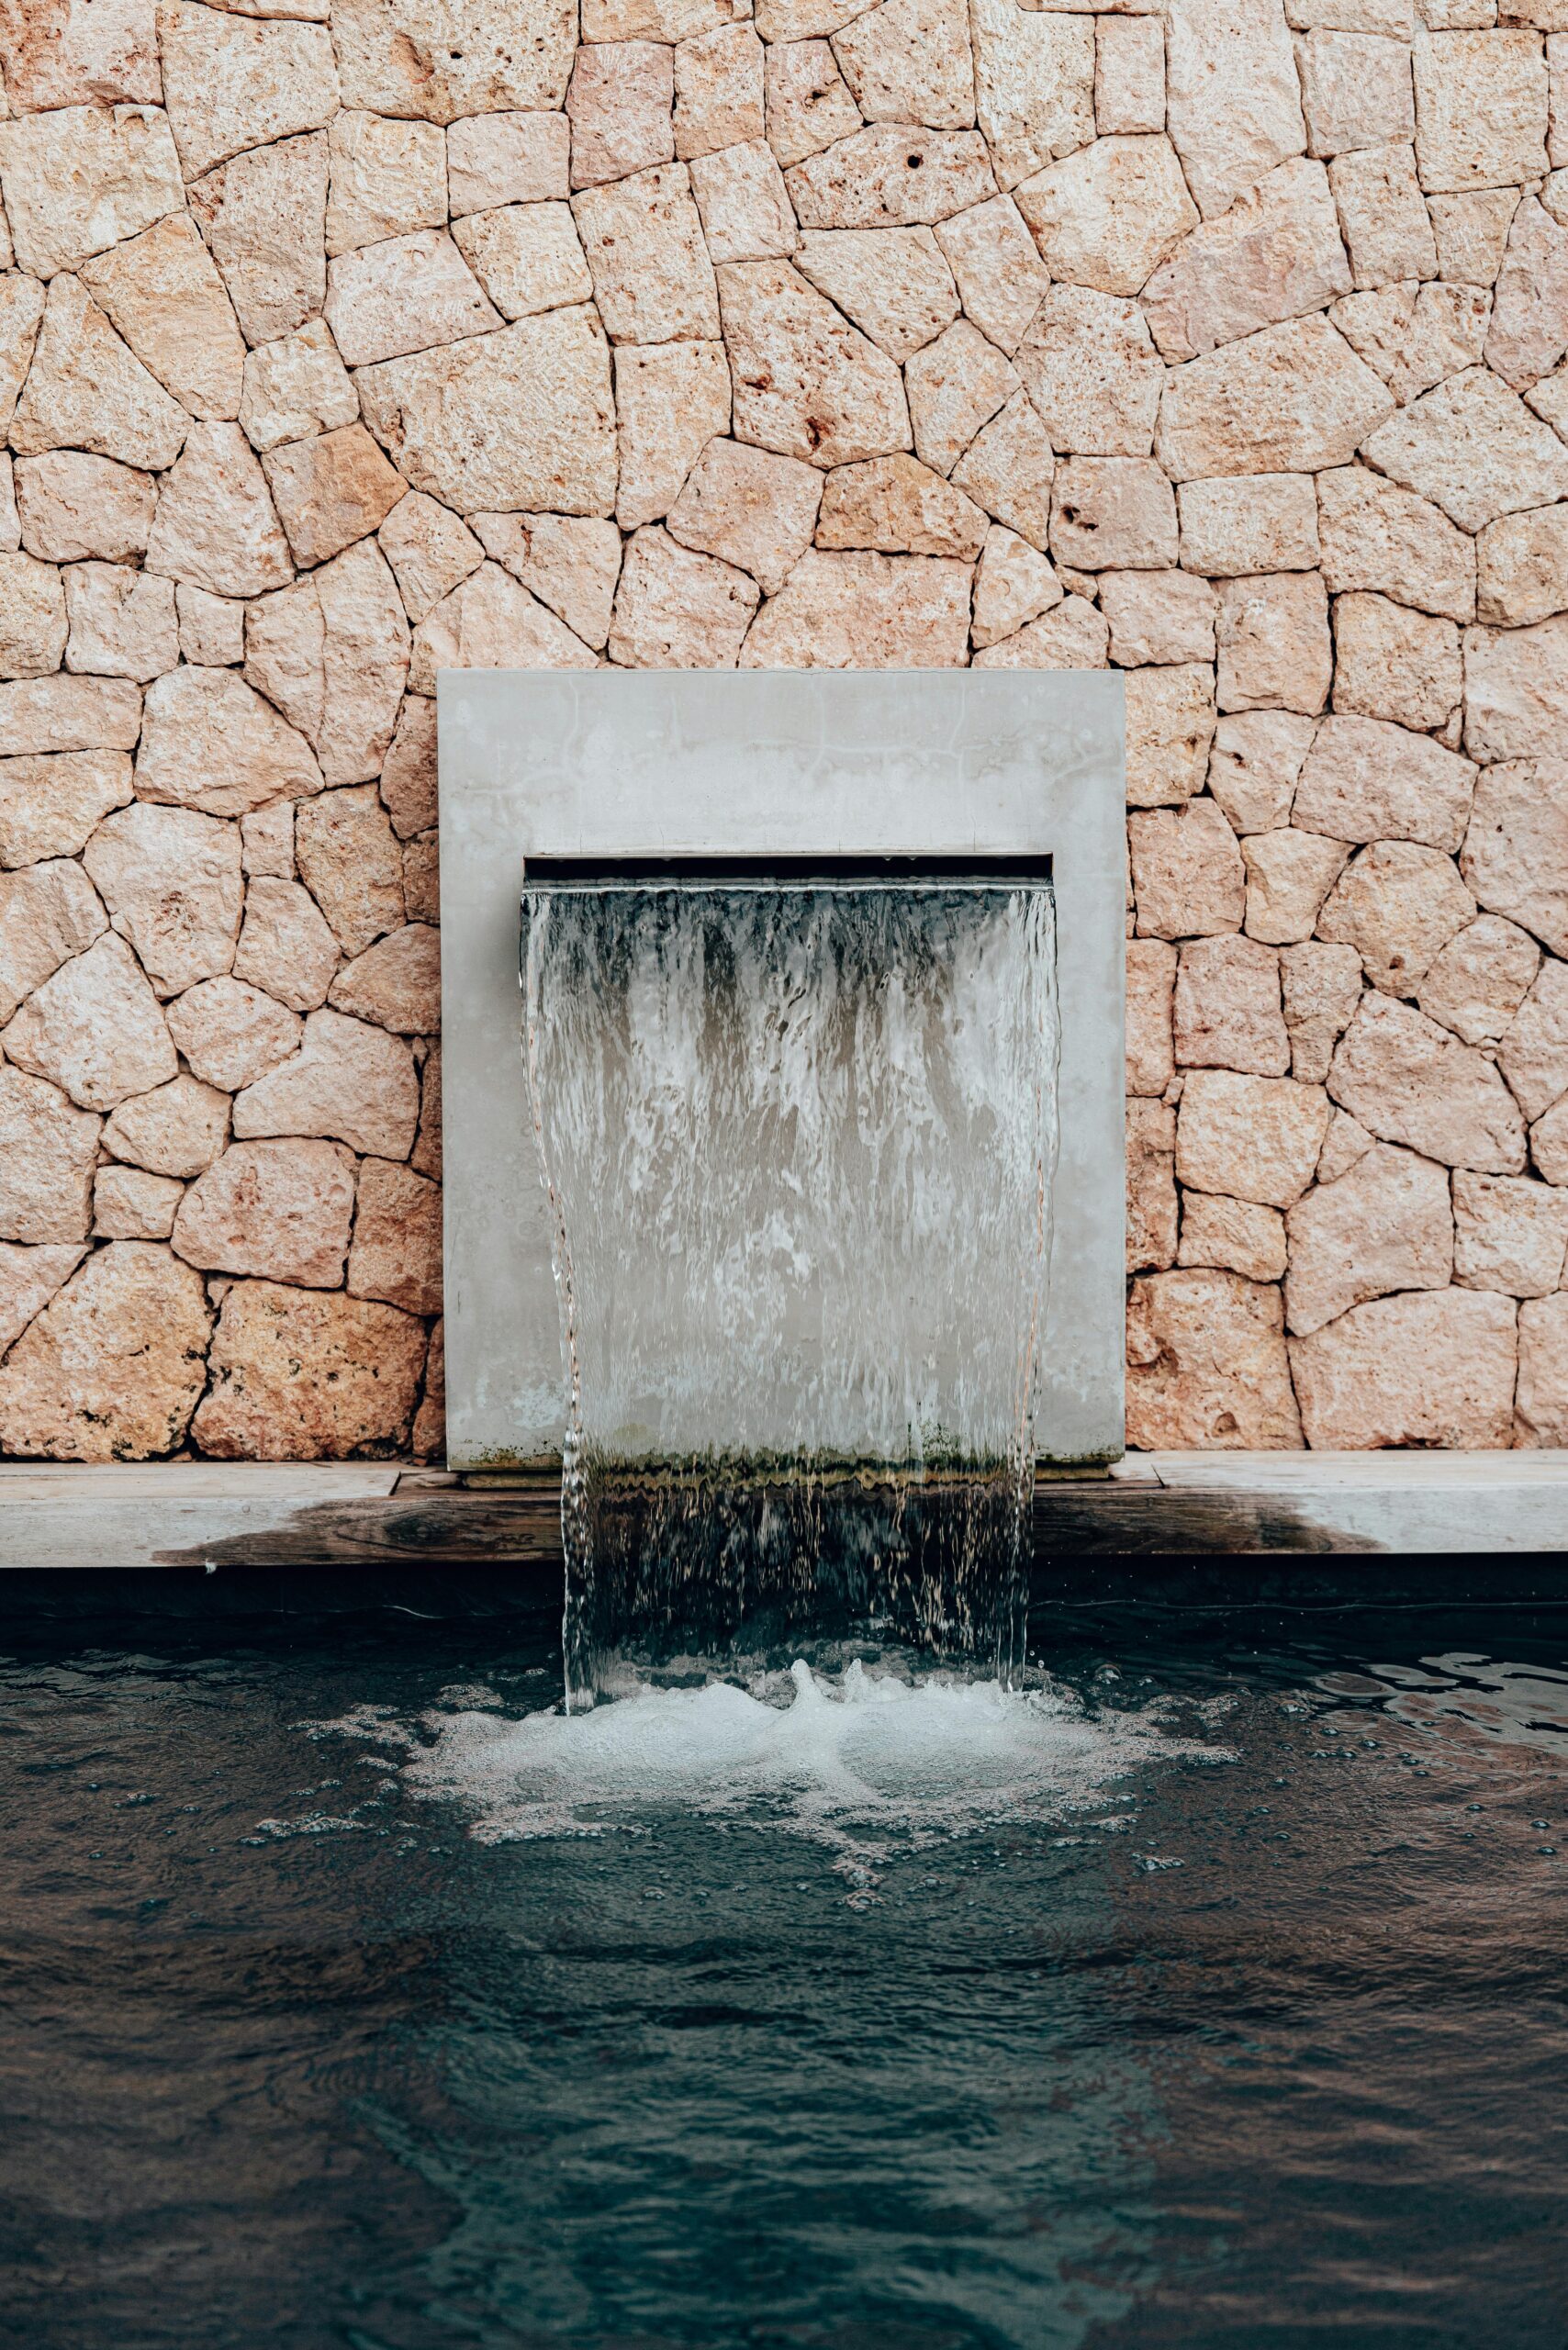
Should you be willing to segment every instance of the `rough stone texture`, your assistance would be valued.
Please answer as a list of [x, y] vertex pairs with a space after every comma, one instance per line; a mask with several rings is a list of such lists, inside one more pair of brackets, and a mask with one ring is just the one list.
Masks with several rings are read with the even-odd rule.
[[[816, 524], [816, 544], [828, 549], [872, 548], [881, 552], [937, 555], [973, 560], [987, 543], [988, 526], [982, 510], [937, 474], [905, 453], [837, 468], [819, 483], [821, 503]], [[977, 644], [995, 642], [994, 632], [975, 635]]]
[[221, 668], [185, 666], [159, 679], [148, 691], [135, 785], [143, 799], [198, 808], [214, 815], [237, 816], [279, 797], [301, 798], [321, 789], [321, 771], [307, 742], [241, 679]]
[[1545, 1297], [1560, 1289], [1568, 1250], [1568, 1192], [1542, 1183], [1510, 1178], [1456, 1171], [1452, 1180], [1455, 1281], [1462, 1286], [1525, 1298]]
[[17, 259], [23, 268], [44, 280], [69, 270], [183, 207], [183, 186], [168, 118], [157, 107], [83, 106], [28, 116], [0, 126], [0, 181]]
[[54, 1295], [84, 1254], [84, 1244], [33, 1248], [0, 1242], [0, 1357]]
[[1411, 1152], [1375, 1143], [1346, 1173], [1315, 1186], [1289, 1210], [1286, 1220], [1290, 1268], [1285, 1283], [1286, 1325], [1294, 1336], [1307, 1336], [1356, 1305], [1393, 1292], [1447, 1289], [1453, 1274], [1454, 1234], [1448, 1178], [1442, 1168]]
[[1282, 1007], [1279, 960], [1275, 951], [1244, 936], [1220, 935], [1188, 943], [1181, 948], [1174, 1000], [1174, 1039], [1176, 1061], [1183, 1068], [1215, 1068], [1276, 1078], [1289, 1074], [1292, 1055]]
[[1134, 814], [1129, 820], [1129, 847], [1139, 935], [1176, 939], [1239, 930], [1245, 908], [1246, 878], [1240, 852], [1228, 822], [1214, 800], [1201, 796], [1176, 809], [1157, 809]]
[[1146, 1449], [1284, 1449], [1301, 1446], [1302, 1427], [1291, 1382], [1279, 1290], [1225, 1270], [1192, 1270], [1161, 1272], [1133, 1282], [1127, 1316], [1127, 1429], [1129, 1445]]
[[358, 398], [324, 320], [318, 319], [246, 355], [239, 417], [252, 445], [259, 453], [354, 422], [358, 413]]
[[89, 1257], [17, 1342], [0, 1367], [0, 1444], [7, 1454], [92, 1462], [143, 1459], [170, 1453], [181, 1443], [203, 1388], [211, 1321], [200, 1276], [161, 1246], [116, 1241]]
[[729, 265], [720, 274], [720, 290], [734, 386], [735, 438], [825, 468], [912, 446], [908, 406], [898, 369], [887, 355], [854, 328], [786, 261]]
[[235, 1136], [303, 1135], [340, 1140], [357, 1151], [405, 1159], [418, 1125], [419, 1089], [409, 1046], [378, 1029], [324, 1008], [308, 1015], [299, 1053], [235, 1096], [233, 1117]]
[[[1290, 1044], [1290, 1073], [1299, 1082], [1319, 1084], [1327, 1078], [1334, 1047], [1360, 1001], [1362, 977], [1361, 957], [1353, 947], [1313, 941], [1286, 946], [1280, 952], [1280, 978], [1283, 1015]], [[1319, 1180], [1325, 1180], [1320, 1158]]]
[[423, 1322], [386, 1304], [263, 1281], [237, 1281], [225, 1297], [210, 1350], [212, 1385], [198, 1412], [192, 1435], [204, 1452], [228, 1459], [342, 1459], [357, 1453], [397, 1453], [408, 1446], [427, 1344]]
[[1315, 1449], [1366, 1449], [1407, 1445], [1472, 1449], [1506, 1449], [1512, 1443], [1517, 1354], [1514, 1301], [1454, 1288], [1384, 1298], [1361, 1305], [1311, 1336], [1290, 1341], [1291, 1367], [1306, 1440]]
[[1299, 160], [1282, 164], [1221, 217], [1196, 229], [1143, 287], [1143, 307], [1161, 354], [1168, 362], [1186, 361], [1279, 321], [1315, 312], [1350, 290], [1351, 279], [1327, 174], [1321, 164]]
[[1323, 708], [1334, 673], [1327, 595], [1316, 572], [1284, 572], [1278, 575], [1228, 578], [1222, 588], [1216, 627], [1217, 668], [1216, 691], [1220, 707], [1230, 712], [1260, 708], [1290, 710], [1310, 717]]
[[1568, 449], [1496, 375], [1474, 367], [1425, 393], [1364, 438], [1366, 457], [1397, 484], [1434, 502], [1461, 528], [1473, 533], [1503, 514], [1545, 505], [1568, 495]]
[[1392, 995], [1413, 995], [1437, 953], [1475, 916], [1475, 902], [1457, 875], [1451, 859], [1437, 850], [1401, 841], [1385, 841], [1361, 850], [1344, 869], [1319, 912], [1316, 931], [1324, 939], [1358, 947], [1370, 982]]
[[1313, 570], [1319, 563], [1318, 520], [1311, 479], [1302, 475], [1282, 474], [1184, 482], [1179, 492], [1182, 564], [1191, 571], [1213, 578]]
[[225, 975], [197, 983], [168, 1006], [166, 1017], [177, 1048], [197, 1079], [230, 1092], [241, 1089], [288, 1058], [298, 1046], [302, 1026], [297, 1015], [256, 987]]
[[14, 473], [20, 542], [29, 554], [47, 561], [63, 563], [96, 558], [120, 562], [145, 553], [158, 495], [151, 476], [104, 458], [72, 451], [59, 451], [18, 462]]
[[765, 607], [753, 625], [741, 655], [742, 667], [938, 667], [961, 666], [969, 617], [969, 567], [952, 561], [865, 553], [812, 553], [804, 554], [782, 591]]
[[59, 755], [0, 760], [0, 867], [16, 868], [78, 854], [105, 814], [128, 803], [134, 794], [129, 755], [115, 751], [86, 751]]
[[1524, 930], [1499, 917], [1484, 913], [1457, 934], [1434, 959], [1416, 994], [1420, 1010], [1473, 1046], [1498, 1040], [1508, 1027], [1530, 988], [1540, 964], [1540, 950]]
[[1134, 1099], [1127, 1103], [1126, 1146], [1126, 1162], [1127, 1239], [1126, 1263], [1128, 1274], [1169, 1268], [1175, 1260], [1178, 1239], [1178, 1202], [1174, 1176], [1174, 1111], [1163, 1102]]
[[404, 1166], [373, 1157], [361, 1169], [353, 1246], [347, 1264], [347, 1287], [351, 1296], [381, 1300], [412, 1314], [438, 1314], [442, 1292], [442, 1225], [439, 1186]]
[[243, 892], [239, 834], [234, 824], [186, 809], [140, 802], [107, 817], [90, 840], [83, 860], [107, 909], [115, 930], [129, 941], [157, 990], [168, 996], [230, 968], [241, 923]]
[[1156, 435], [1156, 453], [1174, 479], [1182, 481], [1217, 476], [1316, 470], [1347, 463], [1394, 408], [1393, 398], [1380, 379], [1324, 319], [1317, 318], [1269, 327], [1178, 368], [1169, 377]]
[[1284, 1272], [1287, 1259], [1284, 1220], [1278, 1211], [1253, 1203], [1193, 1192], [1184, 1195], [1177, 1262], [1182, 1266], [1209, 1267], [1234, 1272], [1259, 1282], [1278, 1281]]
[[306, 135], [242, 152], [191, 187], [192, 211], [215, 259], [247, 342], [262, 345], [308, 326], [321, 305], [326, 290], [325, 218], [329, 187], [329, 145], [324, 135]]
[[1112, 663], [1133, 669], [1148, 665], [1212, 664], [1215, 656], [1217, 599], [1206, 581], [1184, 571], [1103, 573], [1099, 576], [1100, 606], [1109, 623]]
[[264, 1140], [233, 1142], [185, 1192], [174, 1221], [172, 1245], [177, 1256], [205, 1270], [262, 1277], [320, 1290], [342, 1284], [355, 1198], [354, 1159], [341, 1145], [326, 1141]]
[[1289, 945], [1310, 939], [1323, 905], [1347, 858], [1347, 845], [1290, 826], [1260, 833], [1244, 839], [1240, 847], [1246, 873], [1245, 926], [1248, 935], [1268, 944]]
[[1145, 456], [1150, 453], [1165, 373], [1139, 305], [1074, 286], [1051, 286], [1017, 347], [1015, 363], [1056, 447], [1069, 453]]
[[1291, 816], [1295, 825], [1350, 842], [1412, 841], [1453, 853], [1464, 839], [1477, 773], [1473, 764], [1424, 734], [1375, 719], [1337, 714], [1324, 719], [1301, 766]]
[[234, 958], [233, 976], [252, 982], [295, 1012], [312, 1012], [323, 1003], [339, 962], [338, 942], [315, 901], [301, 884], [288, 878], [256, 877], [247, 886], [245, 915]]
[[1283, 159], [1303, 151], [1306, 140], [1297, 75], [1283, 12], [1271, 0], [1231, 0], [1221, 7], [1210, 0], [1171, 0], [1168, 13], [1167, 120], [1204, 218], [1215, 218]]
[[1330, 1102], [1322, 1089], [1294, 1081], [1204, 1069], [1188, 1075], [1182, 1090], [1177, 1134], [1177, 1173], [1185, 1187], [1284, 1209], [1297, 1201], [1312, 1181], [1330, 1113]]
[[130, 950], [119, 937], [108, 934], [54, 970], [32, 993], [0, 1035], [0, 1044], [15, 1064], [60, 1086], [81, 1107], [108, 1111], [127, 1096], [153, 1088], [176, 1074], [176, 1056], [154, 994]]
[[1460, 869], [1480, 904], [1489, 912], [1511, 918], [1529, 930], [1557, 957], [1568, 955], [1568, 770], [1562, 760], [1515, 760], [1481, 771], [1460, 862]]
[[197, 419], [226, 419], [237, 415], [242, 386], [245, 347], [224, 285], [192, 218], [181, 211], [84, 265], [81, 280], [130, 349], [165, 387]]
[[0, 1237], [8, 1242], [38, 1246], [84, 1241], [88, 1232], [92, 1175], [102, 1121], [73, 1105], [57, 1086], [0, 1063]]
[[137, 1169], [105, 1164], [95, 1175], [93, 1238], [118, 1240], [167, 1240], [185, 1189], [178, 1181]]
[[1174, 1074], [1172, 1035], [1173, 996], [1178, 950], [1168, 942], [1129, 939], [1126, 958], [1126, 1092], [1133, 1098], [1164, 1094]]
[[[1202, 789], [1215, 724], [1213, 670], [1204, 664], [1192, 663], [1132, 670], [1126, 681], [1126, 795], [1129, 807], [1180, 805]], [[1050, 603], [1059, 599], [1060, 588], [1052, 573]]]
[[1208, 789], [1239, 836], [1265, 832], [1287, 825], [1303, 765], [1317, 732], [1315, 721], [1303, 715], [1273, 710], [1227, 714], [1218, 719], [1209, 767]]
[[1334, 1056], [1327, 1080], [1328, 1093], [1372, 1133], [1450, 1165], [1518, 1175], [1525, 1165], [1524, 1123], [1494, 1064], [1421, 1013], [1383, 993], [1368, 992], [1362, 999]]

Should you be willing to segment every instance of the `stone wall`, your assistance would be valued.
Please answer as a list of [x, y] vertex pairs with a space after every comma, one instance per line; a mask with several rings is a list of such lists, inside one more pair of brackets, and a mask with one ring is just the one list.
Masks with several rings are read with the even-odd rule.
[[1130, 723], [1130, 1438], [1145, 1446], [1568, 1442], [1568, 0], [1124, 0], [1100, 14], [1047, 0], [0, 0], [0, 1451], [69, 1459], [440, 1449], [438, 916], [431, 694], [440, 666], [1106, 666], [1126, 671]]

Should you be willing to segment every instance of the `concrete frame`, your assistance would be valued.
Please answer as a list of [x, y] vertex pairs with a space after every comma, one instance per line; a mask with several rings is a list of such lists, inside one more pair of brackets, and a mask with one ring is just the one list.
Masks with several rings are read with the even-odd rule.
[[1124, 1227], [1125, 745], [1123, 682], [1117, 674], [953, 670], [888, 672], [643, 672], [605, 668], [596, 672], [446, 671], [438, 679], [442, 951], [442, 1046], [448, 1460], [454, 1469], [522, 1467], [558, 1454], [564, 1420], [558, 1324], [545, 1206], [537, 1169], [519, 1034], [520, 893], [528, 856], [636, 860], [674, 856], [1049, 856], [1057, 899], [1059, 1152], [1036, 1442], [1043, 1460], [1084, 1462], [1120, 1457], [1124, 1427]]

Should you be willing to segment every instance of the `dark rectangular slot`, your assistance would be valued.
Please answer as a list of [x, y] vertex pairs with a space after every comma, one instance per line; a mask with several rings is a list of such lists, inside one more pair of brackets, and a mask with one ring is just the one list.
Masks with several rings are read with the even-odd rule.
[[634, 887], [706, 886], [714, 888], [880, 887], [946, 881], [958, 886], [1040, 886], [1050, 882], [1053, 864], [1049, 856], [843, 856], [820, 854], [734, 856], [708, 855], [700, 856], [639, 857], [626, 859], [531, 857], [524, 863], [526, 889], [607, 889]]

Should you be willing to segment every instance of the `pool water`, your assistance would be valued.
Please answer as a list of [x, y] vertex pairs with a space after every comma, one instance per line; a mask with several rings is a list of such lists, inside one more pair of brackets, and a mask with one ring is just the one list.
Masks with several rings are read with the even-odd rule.
[[1352, 2343], [1563, 2350], [1568, 2151], [1568, 1610], [1242, 1613], [1199, 1626], [1148, 1609], [1036, 1612], [1032, 1640], [1045, 1669], [1022, 1694], [909, 1682], [895, 1656], [758, 1660], [751, 1685], [706, 1690], [693, 1667], [567, 1724], [554, 1713], [560, 1660], [540, 1618], [12, 1621], [0, 1649], [0, 1799], [6, 1884], [0, 1978], [0, 2341], [39, 2350], [443, 2350], [444, 2344], [592, 2350], [1141, 2350]]

